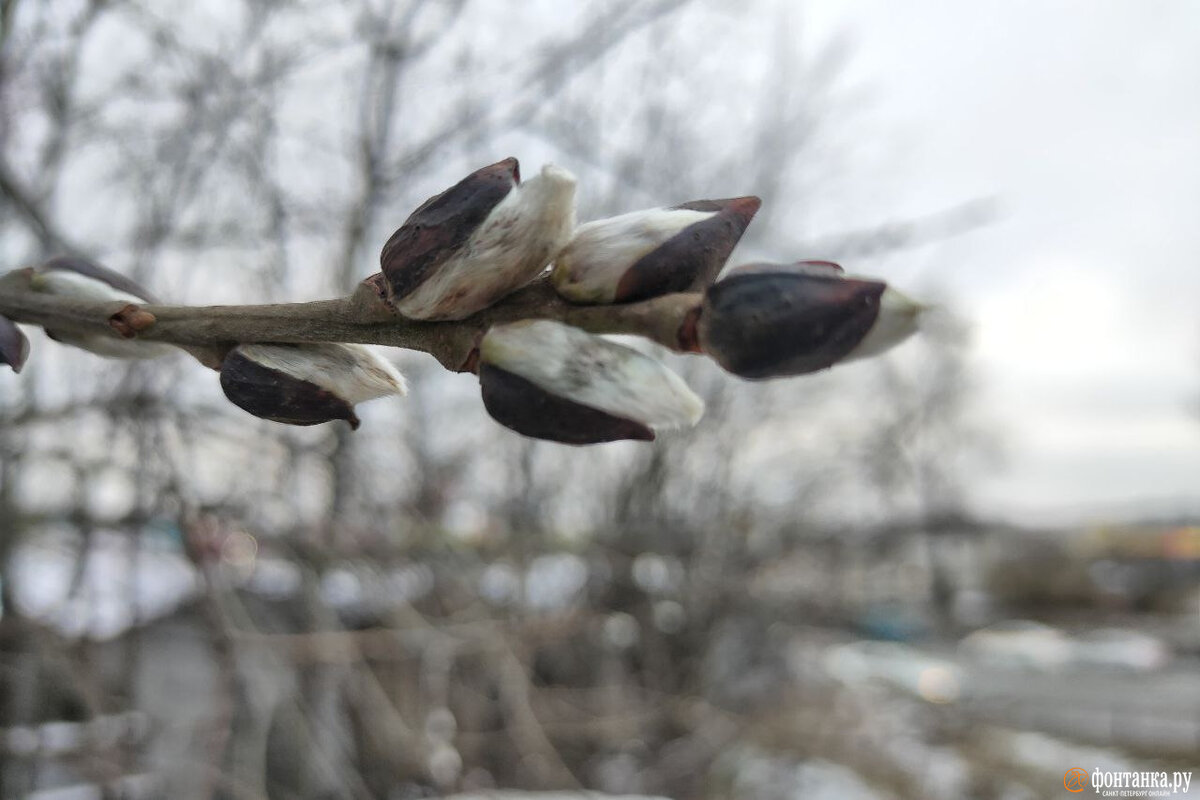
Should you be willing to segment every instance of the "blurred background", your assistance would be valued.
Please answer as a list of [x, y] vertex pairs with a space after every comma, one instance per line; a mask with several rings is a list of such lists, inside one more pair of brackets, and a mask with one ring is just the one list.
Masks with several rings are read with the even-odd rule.
[[913, 3], [758, 0], [615, 0], [591, 3], [388, 0], [0, 0], [0, 270], [28, 266], [53, 253], [79, 252], [135, 277], [172, 302], [203, 304], [305, 300], [342, 294], [378, 268], [379, 247], [417, 204], [479, 166], [516, 154], [529, 172], [551, 160], [579, 175], [580, 220], [700, 198], [758, 194], [765, 204], [732, 260], [829, 258], [941, 303], [923, 334], [886, 357], [791, 381], [740, 383], [708, 362], [663, 354], [708, 402], [700, 427], [647, 444], [572, 448], [524, 440], [489, 421], [472, 375], [450, 375], [421, 353], [386, 351], [410, 379], [409, 397], [362, 406], [363, 427], [288, 428], [254, 419], [224, 401], [215, 375], [183, 356], [138, 365], [99, 359], [30, 333], [34, 354], [22, 375], [0, 372], [0, 798], [406, 798], [580, 789], [681, 798], [1061, 798], [1067, 768], [1190, 770], [1200, 765], [1200, 327], [1197, 313], [1200, 192], [1200, 8], [1187, 2]]

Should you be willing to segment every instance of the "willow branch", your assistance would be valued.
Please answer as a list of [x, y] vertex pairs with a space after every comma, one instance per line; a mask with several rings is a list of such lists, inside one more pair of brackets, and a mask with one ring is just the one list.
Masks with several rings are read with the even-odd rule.
[[[474, 367], [472, 355], [481, 337], [490, 326], [526, 319], [555, 319], [591, 332], [640, 335], [675, 351], [690, 351], [685, 325], [702, 300], [699, 293], [669, 294], [638, 303], [601, 306], [574, 306], [557, 295], [547, 278], [542, 278], [498, 303], [460, 322], [431, 322], [407, 319], [394, 311], [381, 299], [375, 279], [364, 280], [352, 294], [343, 298], [299, 303], [225, 306], [140, 305], [136, 308], [153, 316], [140, 315], [136, 331], [120, 326], [129, 338], [173, 344], [192, 351], [221, 352], [238, 343], [263, 342], [288, 343], [340, 342], [385, 345], [429, 353], [450, 371], [471, 371]], [[0, 316], [54, 330], [120, 336], [114, 328], [114, 318], [128, 315], [129, 307], [121, 303], [85, 301], [37, 292], [30, 285], [31, 270], [19, 270], [0, 277]]]

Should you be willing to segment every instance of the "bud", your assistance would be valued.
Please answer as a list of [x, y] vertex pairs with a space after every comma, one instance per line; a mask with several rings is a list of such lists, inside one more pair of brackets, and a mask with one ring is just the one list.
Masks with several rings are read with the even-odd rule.
[[98, 264], [79, 257], [69, 256], [57, 256], [49, 259], [35, 269], [32, 284], [37, 291], [84, 300], [107, 301], [120, 301], [138, 304], [153, 304], [158, 302], [149, 291], [128, 277]]
[[[57, 256], [46, 261], [35, 269], [30, 284], [35, 291], [82, 300], [102, 302], [122, 302], [135, 305], [158, 303], [157, 299], [139, 284], [125, 276], [96, 263], [75, 256]], [[80, 348], [101, 356], [117, 358], [155, 358], [172, 352], [170, 345], [96, 334], [85, 334], [47, 329], [46, 334], [55, 341]]]
[[380, 259], [389, 302], [403, 315], [417, 320], [460, 320], [482, 310], [530, 282], [542, 272], [568, 240], [575, 221], [574, 201], [575, 177], [566, 170], [546, 164], [539, 175], [521, 184], [517, 159], [510, 158], [481, 169], [421, 205], [385, 244]]
[[17, 325], [5, 317], [0, 316], [0, 364], [8, 365], [15, 373], [19, 373], [28, 358], [29, 350], [29, 341]]
[[347, 421], [354, 430], [361, 424], [353, 409], [356, 404], [384, 396], [405, 394], [407, 390], [405, 379], [391, 364], [364, 346], [354, 344], [322, 343], [318, 344], [242, 344], [230, 351], [223, 361], [220, 372], [220, 382], [225, 395], [232, 403], [258, 417], [288, 424], [306, 426], [339, 419]]
[[737, 268], [707, 290], [696, 328], [700, 348], [727, 370], [742, 377], [756, 379], [806, 374], [830, 367], [835, 363], [878, 354], [905, 340], [917, 330], [919, 316], [924, 307], [881, 281], [843, 276], [841, 268], [830, 262], [799, 262], [795, 264], [753, 264]]
[[620, 303], [641, 300], [668, 293], [702, 289], [714, 281], [760, 206], [759, 198], [750, 196], [730, 199], [694, 201], [670, 208], [655, 208], [586, 223], [577, 229], [569, 244], [557, 257], [552, 279], [559, 294], [575, 303]]
[[578, 445], [626, 439], [654, 440], [656, 430], [694, 425], [703, 414], [703, 402], [687, 386], [682, 379], [659, 362], [635, 350], [565, 324], [547, 320], [529, 320], [492, 327], [481, 342], [479, 373], [485, 407], [496, 421], [525, 436]]

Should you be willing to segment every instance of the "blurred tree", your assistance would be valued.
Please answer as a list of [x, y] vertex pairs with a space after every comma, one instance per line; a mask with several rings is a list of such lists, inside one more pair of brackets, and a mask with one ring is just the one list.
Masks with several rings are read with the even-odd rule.
[[981, 531], [964, 497], [970, 481], [999, 458], [997, 434], [978, 417], [973, 395], [976, 389], [969, 367], [969, 327], [951, 309], [944, 307], [926, 321], [920, 343], [902, 365], [888, 360], [877, 367], [878, 395], [886, 399], [862, 440], [861, 469], [882, 501], [883, 518], [898, 527], [913, 523], [922, 534], [929, 567], [929, 595], [940, 623], [952, 629], [956, 570], [947, 560], [946, 544]]

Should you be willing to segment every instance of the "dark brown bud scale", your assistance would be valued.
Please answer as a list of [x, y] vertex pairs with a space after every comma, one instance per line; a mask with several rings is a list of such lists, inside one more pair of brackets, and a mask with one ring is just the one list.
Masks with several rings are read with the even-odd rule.
[[351, 403], [314, 383], [297, 378], [259, 364], [235, 349], [228, 354], [221, 366], [220, 383], [227, 398], [234, 404], [255, 416], [273, 421], [300, 426], [314, 425], [334, 420], [346, 420], [355, 431], [360, 423]]
[[7, 318], [0, 316], [0, 364], [7, 365], [16, 373], [20, 372], [27, 360], [30, 348], [28, 340], [18, 326]]
[[384, 245], [381, 255], [381, 268], [386, 281], [390, 300], [394, 302], [413, 292], [464, 245], [492, 211], [520, 181], [518, 160], [511, 157], [478, 170], [451, 187], [427, 200], [416, 209]]
[[620, 440], [636, 440], [651, 441], [655, 439], [654, 431], [642, 423], [614, 415], [552, 394], [522, 377], [487, 363], [481, 363], [479, 369], [482, 397], [486, 410], [499, 423], [524, 436], [575, 445], [595, 444]]
[[75, 256], [55, 256], [42, 263], [37, 269], [41, 273], [60, 271], [72, 272], [105, 284], [114, 289], [139, 298], [149, 304], [155, 304], [159, 302], [155, 296], [137, 282], [122, 274], [97, 263]]
[[727, 370], [744, 378], [757, 379], [806, 374], [828, 368], [852, 351], [870, 331], [879, 313], [880, 298], [887, 287], [883, 282], [797, 272], [762, 273], [752, 271], [747, 274], [733, 274], [708, 288], [697, 328], [701, 348]]
[[689, 226], [636, 262], [620, 278], [613, 301], [619, 303], [639, 301], [669, 293], [702, 289], [713, 283], [761, 205], [759, 197], [749, 196], [729, 199], [691, 201], [672, 208], [706, 212], [716, 212], [714, 216]]

